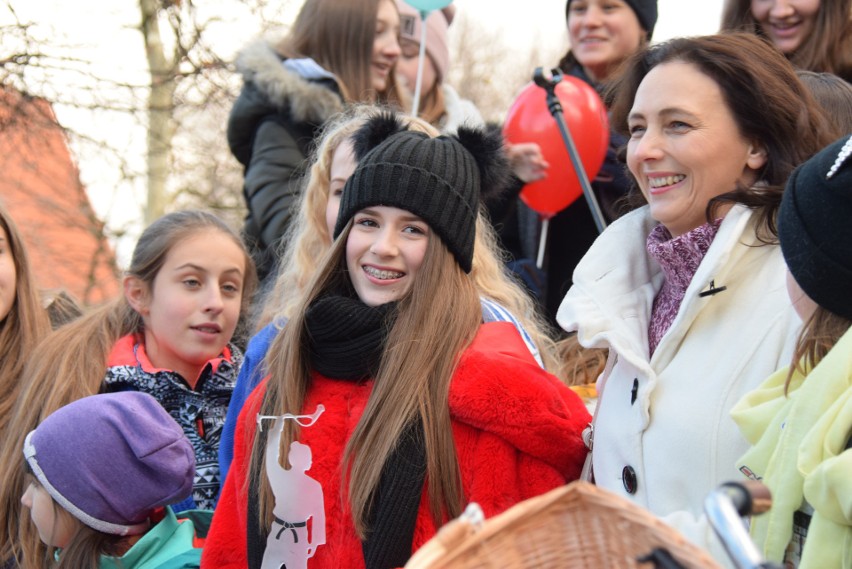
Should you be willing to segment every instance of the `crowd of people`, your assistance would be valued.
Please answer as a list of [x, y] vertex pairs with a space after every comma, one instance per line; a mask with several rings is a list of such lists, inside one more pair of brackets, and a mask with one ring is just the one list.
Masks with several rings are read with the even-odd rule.
[[595, 88], [606, 104], [612, 130], [606, 160], [591, 184], [610, 225], [600, 234], [582, 198], [553, 217], [540, 289], [534, 291], [512, 270], [538, 240], [537, 214], [518, 197], [524, 184], [547, 177], [549, 168], [535, 140], [511, 144], [447, 83], [453, 4], [426, 14], [400, 0], [306, 0], [286, 38], [250, 44], [236, 59], [245, 84], [228, 121], [228, 143], [245, 170], [246, 223], [241, 235], [207, 211], [177, 211], [161, 217], [142, 232], [122, 281], [123, 294], [107, 305], [79, 311], [64, 295], [42, 300], [16, 223], [0, 203], [0, 521], [0, 568], [398, 568], [472, 501], [489, 517], [564, 484], [583, 479], [647, 509], [726, 565], [729, 561], [703, 513], [703, 497], [727, 480], [761, 479], [774, 495], [771, 512], [750, 522], [752, 538], [765, 558], [794, 568], [852, 567], [852, 85], [852, 0], [727, 0], [719, 34], [653, 43], [657, 0], [567, 0], [564, 11], [571, 48], [557, 66]]

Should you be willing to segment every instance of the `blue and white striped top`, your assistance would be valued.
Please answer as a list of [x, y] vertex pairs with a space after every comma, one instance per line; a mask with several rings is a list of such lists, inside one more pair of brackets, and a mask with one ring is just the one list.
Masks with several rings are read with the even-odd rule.
[[538, 348], [529, 333], [511, 312], [493, 300], [484, 297], [480, 297], [481, 307], [482, 305], [483, 322], [509, 322], [517, 329], [528, 349], [539, 365], [543, 368], [545, 367]]

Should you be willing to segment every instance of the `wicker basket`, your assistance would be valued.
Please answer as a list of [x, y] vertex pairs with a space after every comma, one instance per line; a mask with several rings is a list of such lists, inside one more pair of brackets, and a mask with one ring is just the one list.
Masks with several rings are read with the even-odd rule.
[[406, 565], [406, 569], [541, 568], [647, 568], [653, 565], [638, 562], [635, 558], [647, 554], [656, 547], [663, 547], [684, 567], [692, 569], [718, 569], [719, 565], [706, 552], [689, 542], [675, 530], [645, 510], [608, 491], [587, 483], [578, 481], [518, 504], [503, 513], [488, 520], [478, 529], [463, 517], [450, 522], [432, 539], [419, 549]]

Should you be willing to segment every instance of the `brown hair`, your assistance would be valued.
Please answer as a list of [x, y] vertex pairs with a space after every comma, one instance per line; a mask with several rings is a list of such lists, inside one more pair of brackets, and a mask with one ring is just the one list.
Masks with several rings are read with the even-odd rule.
[[[260, 329], [277, 318], [290, 316], [316, 270], [319, 263], [331, 246], [332, 240], [327, 228], [325, 214], [330, 194], [330, 184], [331, 166], [335, 152], [342, 143], [348, 139], [371, 117], [383, 112], [379, 106], [356, 104], [331, 119], [325, 124], [305, 180], [294, 222], [282, 241], [287, 245], [282, 254], [278, 272], [273, 289], [266, 299], [255, 328]], [[438, 136], [438, 131], [421, 119], [403, 115], [398, 116], [410, 130], [426, 133], [430, 136]]]
[[[51, 497], [51, 506], [53, 510], [55, 520], [61, 518], [70, 523], [76, 528], [67, 545], [62, 549], [58, 563], [54, 562], [57, 547], [49, 546], [44, 547], [44, 559], [41, 566], [59, 569], [98, 569], [101, 565], [101, 556], [120, 557], [124, 555], [141, 536], [127, 536], [115, 535], [101, 532], [87, 526], [69, 512], [60, 506]], [[34, 476], [28, 475], [25, 484], [34, 484], [41, 487], [40, 482]], [[32, 530], [36, 530], [34, 523], [26, 523]], [[54, 531], [57, 526], [54, 522]]]
[[820, 73], [806, 70], [797, 70], [797, 76], [808, 89], [824, 112], [834, 130], [834, 138], [838, 138], [847, 133], [852, 133], [852, 85], [836, 75], [825, 72]]
[[0, 204], [0, 227], [5, 232], [7, 240], [6, 246], [13, 260], [16, 272], [15, 285], [15, 296], [9, 312], [0, 322], [0, 393], [0, 440], [7, 438], [7, 427], [19, 395], [21, 385], [20, 381], [24, 367], [37, 344], [49, 331], [48, 315], [42, 307], [34, 277], [22, 237], [14, 222], [4, 207]]
[[[417, 417], [423, 422], [427, 469], [427, 480], [430, 510], [437, 526], [460, 514], [464, 502], [449, 414], [448, 396], [450, 382], [460, 355], [473, 338], [479, 327], [482, 315], [478, 292], [472, 278], [464, 273], [441, 240], [433, 233], [429, 241], [421, 269], [409, 292], [399, 301], [397, 318], [391, 328], [367, 405], [345, 450], [344, 465], [349, 475], [348, 487], [341, 490], [350, 503], [356, 530], [362, 538], [368, 530], [366, 520], [370, 499], [378, 484], [382, 468], [405, 427]], [[307, 348], [304, 312], [311, 302], [328, 291], [351, 286], [345, 268], [346, 241], [353, 223], [351, 219], [312, 282], [297, 312], [270, 347], [270, 376], [262, 409], [263, 415], [300, 412], [311, 381]], [[271, 519], [272, 493], [263, 471], [266, 444], [262, 432], [255, 433], [251, 462], [251, 478], [260, 489], [260, 521], [265, 527]], [[297, 427], [287, 424], [281, 438], [281, 456], [287, 456], [290, 443], [297, 438]]]
[[[295, 222], [284, 240], [287, 244], [273, 289], [267, 298], [257, 323], [257, 330], [280, 318], [289, 318], [297, 313], [301, 296], [316, 273], [319, 262], [331, 247], [332, 241], [326, 225], [325, 210], [329, 197], [331, 161], [338, 146], [349, 137], [369, 118], [382, 110], [371, 106], [357, 105], [329, 122], [324, 131], [306, 180]], [[540, 352], [545, 368], [571, 385], [574, 377], [574, 361], [563, 359], [554, 339], [554, 333], [537, 310], [531, 298], [505, 268], [495, 231], [482, 209], [477, 219], [472, 276], [480, 295], [494, 301], [510, 312], [523, 326]], [[439, 132], [422, 119], [399, 115], [409, 130], [425, 133], [430, 136], [438, 136]]]
[[[793, 65], [800, 68], [818, 72], [829, 72], [840, 76], [848, 81], [852, 81], [852, 0], [821, 0], [813, 31], [795, 52], [787, 55]], [[723, 11], [721, 26], [721, 31], [737, 31], [750, 33], [766, 38], [761, 26], [752, 15], [750, 0], [726, 0]]]
[[752, 188], [740, 186], [730, 192], [711, 199], [707, 207], [707, 220], [713, 220], [717, 209], [725, 204], [741, 203], [757, 211], [757, 233], [764, 241], [773, 241], [776, 235], [775, 219], [786, 180], [795, 167], [833, 141], [831, 127], [811, 95], [798, 79], [792, 67], [781, 54], [767, 43], [751, 34], [729, 33], [701, 37], [679, 38], [652, 46], [634, 55], [625, 66], [625, 71], [607, 90], [606, 99], [610, 102], [612, 125], [617, 132], [629, 137], [627, 120], [640, 84], [647, 74], [656, 66], [674, 61], [692, 64], [717, 83], [743, 137], [765, 150], [767, 160]]
[[805, 375], [821, 361], [838, 341], [852, 326], [852, 320], [833, 313], [821, 306], [817, 306], [814, 312], [805, 322], [798, 336], [787, 379], [785, 385], [785, 394], [789, 387], [794, 371]]
[[[99, 569], [101, 565], [101, 556], [120, 558], [131, 548], [137, 536], [127, 536], [115, 535], [98, 531], [79, 522], [79, 527], [71, 539], [68, 546], [62, 549], [56, 569]], [[122, 567], [121, 561], [116, 560], [118, 566]]]
[[386, 90], [376, 93], [371, 84], [370, 71], [379, 4], [387, 0], [306, 0], [299, 13], [288, 35], [277, 47], [279, 53], [286, 58], [311, 58], [324, 68], [337, 76], [345, 99], [349, 102], [377, 102], [396, 105], [404, 104], [405, 98], [397, 83], [394, 69], [389, 73]]
[[[0, 560], [13, 556], [26, 567], [37, 567], [44, 551], [37, 534], [28, 524], [19, 524], [20, 497], [24, 489], [24, 471], [20, 458], [24, 437], [52, 412], [73, 401], [100, 392], [109, 354], [117, 340], [128, 334], [141, 332], [143, 323], [140, 315], [133, 310], [123, 295], [114, 301], [58, 329], [42, 341], [36, 349], [40, 357], [31, 359], [24, 371], [27, 380], [8, 426], [7, 436], [0, 447], [0, 477], [4, 482], [0, 487]], [[176, 244], [200, 232], [215, 230], [227, 235], [243, 252], [246, 267], [242, 291], [243, 313], [253, 294], [257, 281], [253, 263], [238, 235], [213, 214], [201, 211], [182, 211], [170, 213], [158, 219], [143, 232], [134, 250], [127, 274], [135, 277], [150, 287], [164, 263], [169, 252]]]
[[74, 297], [67, 291], [63, 289], [57, 289], [53, 290], [42, 290], [41, 293], [42, 302], [50, 320], [51, 328], [54, 330], [64, 325], [69, 323], [83, 315], [83, 309]]

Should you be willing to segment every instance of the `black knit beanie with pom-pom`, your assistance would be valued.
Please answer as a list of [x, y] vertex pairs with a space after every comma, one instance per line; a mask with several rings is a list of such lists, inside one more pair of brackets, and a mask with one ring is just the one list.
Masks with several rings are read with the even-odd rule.
[[835, 314], [852, 320], [852, 137], [848, 135], [819, 152], [795, 170], [787, 182], [778, 218], [779, 240], [785, 260], [790, 272], [803, 291], [815, 302]]
[[406, 210], [422, 218], [442, 240], [464, 271], [469, 273], [472, 267], [476, 223], [483, 187], [490, 188], [502, 184], [506, 178], [507, 166], [502, 150], [502, 138], [479, 129], [460, 127], [456, 136], [430, 137], [424, 133], [408, 131], [392, 114], [384, 113], [369, 120], [355, 135], [353, 144], [359, 163], [354, 173], [345, 184], [334, 234], [335, 239], [355, 213], [370, 206], [388, 206]]

